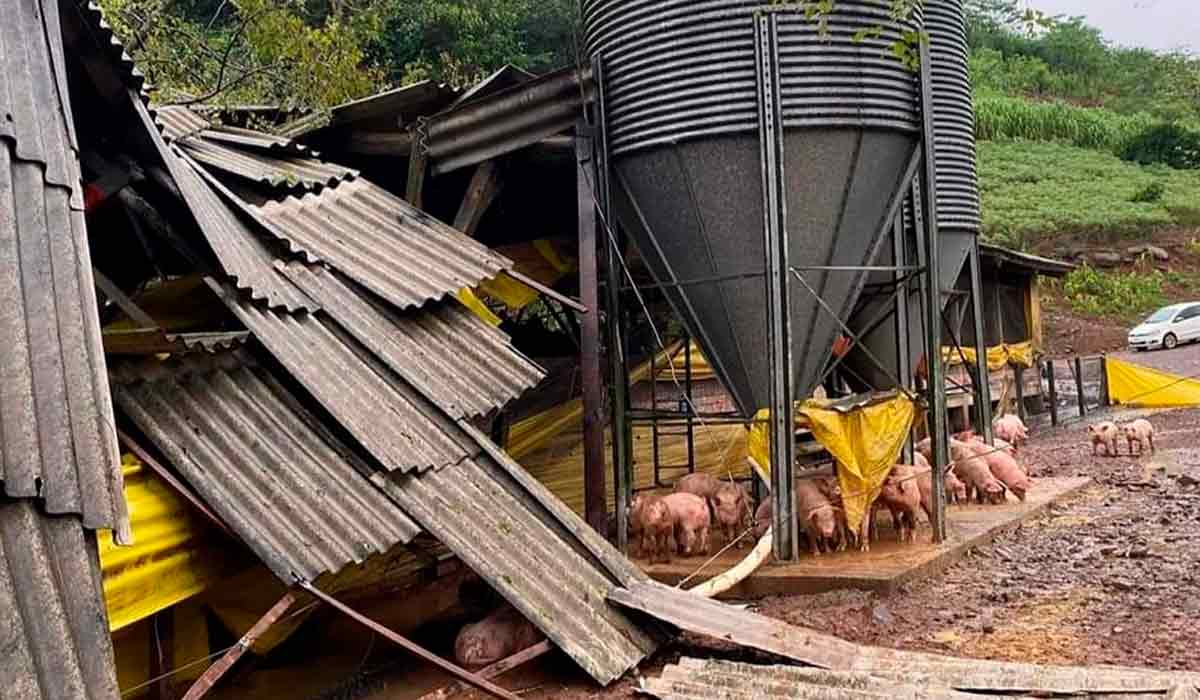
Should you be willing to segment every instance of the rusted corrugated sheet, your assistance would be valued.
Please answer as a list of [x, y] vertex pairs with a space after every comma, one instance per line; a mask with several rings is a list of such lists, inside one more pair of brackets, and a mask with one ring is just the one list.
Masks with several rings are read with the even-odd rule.
[[370, 481], [366, 467], [351, 465], [346, 448], [331, 445], [312, 428], [313, 420], [271, 374], [240, 353], [163, 363], [154, 361], [121, 364], [113, 369], [115, 399], [122, 411], [146, 434], [197, 492], [282, 581], [311, 580], [411, 540], [420, 529]]
[[331, 110], [319, 112], [301, 118], [284, 127], [280, 132], [291, 138], [321, 138], [324, 131], [352, 125], [358, 128], [372, 128], [396, 131], [408, 128], [417, 117], [434, 113], [446, 107], [456, 99], [460, 91], [446, 84], [425, 80], [340, 105]]
[[249, 334], [245, 332], [181, 333], [167, 333], [160, 328], [111, 331], [106, 330], [102, 334], [104, 350], [107, 354], [123, 355], [147, 355], [163, 353], [176, 353], [180, 354], [196, 352], [211, 353], [237, 349], [246, 343]]
[[430, 117], [417, 141], [428, 152], [434, 174], [440, 174], [482, 162], [536, 143], [544, 138], [569, 130], [583, 114], [583, 106], [593, 98], [594, 90], [590, 69], [582, 71], [570, 66], [486, 97], [469, 101], [458, 107]]
[[86, 531], [78, 516], [46, 516], [31, 500], [13, 500], [0, 496], [0, 685], [0, 695], [7, 700], [45, 700], [67, 698], [82, 700], [117, 700], [119, 693], [113, 661], [113, 651], [101, 588], [101, 580], [94, 533]]
[[849, 670], [847, 665], [861, 647], [832, 636], [811, 631], [760, 615], [735, 608], [715, 600], [706, 599], [686, 591], [651, 582], [630, 584], [611, 593], [610, 600], [624, 607], [640, 611], [688, 631], [728, 641], [822, 668]]
[[[487, 456], [442, 470], [393, 476], [396, 487], [393, 497], [418, 522], [486, 580], [598, 682], [605, 686], [632, 668], [656, 648], [656, 641], [624, 614], [605, 601], [615, 584], [602, 567], [580, 553], [570, 532], [549, 525], [555, 517], [541, 509], [547, 504], [508, 478], [503, 468]], [[578, 529], [588, 528], [577, 516], [572, 522]]]
[[124, 539], [128, 534], [128, 520], [121, 488], [121, 474], [112, 419], [82, 203], [80, 178], [68, 93], [56, 1], [26, 0], [10, 4], [0, 27], [0, 111], [9, 117], [0, 121], [0, 334], [6, 346], [0, 357], [0, 480], [5, 495], [15, 498], [40, 498], [50, 514], [80, 514], [86, 528], [118, 527]]
[[169, 142], [195, 134], [208, 129], [212, 126], [209, 120], [189, 108], [181, 106], [164, 106], [156, 107], [154, 117], [156, 122], [161, 126], [163, 137]]
[[291, 196], [256, 207], [271, 232], [296, 248], [328, 263], [399, 308], [407, 309], [478, 284], [512, 268], [512, 261], [362, 178], [298, 198]]
[[454, 423], [426, 398], [407, 384], [322, 314], [283, 314], [261, 309], [252, 303], [238, 300], [229, 288], [216, 287], [217, 291], [245, 325], [308, 391], [389, 471], [401, 471], [435, 469], [461, 462], [479, 451], [470, 441], [461, 439]]
[[384, 305], [371, 301], [364, 290], [322, 266], [295, 262], [279, 266], [283, 273], [315, 301], [344, 328], [409, 383], [453, 418], [482, 415], [503, 406], [540, 382], [545, 374], [537, 365], [513, 348], [507, 335], [481, 320], [455, 300], [431, 302], [420, 309], [397, 313]]
[[292, 190], [311, 190], [333, 185], [358, 176], [358, 171], [308, 157], [285, 155], [280, 153], [270, 154], [248, 148], [231, 147], [211, 138], [217, 131], [206, 131], [178, 139], [177, 144], [196, 161], [212, 169], [231, 174], [268, 187]]
[[[69, 7], [68, 3], [75, 5], [89, 39], [103, 57], [107, 65], [124, 87], [136, 91], [144, 104], [148, 103], [147, 86], [145, 76], [138, 68], [105, 18], [103, 10], [97, 3], [91, 0], [67, 0], [60, 5], [64, 8]], [[64, 24], [64, 31], [67, 31], [68, 24]], [[104, 87], [97, 84], [98, 89]]]
[[978, 696], [929, 685], [926, 679], [916, 673], [903, 682], [891, 681], [864, 674], [840, 672], [785, 666], [756, 665], [717, 660], [704, 660], [684, 657], [677, 664], [665, 667], [660, 677], [646, 680], [641, 692], [665, 700], [740, 700], [748, 698], [767, 700], [771, 698], [838, 700], [863, 700], [881, 698], [906, 698], [912, 700], [967, 700]]
[[236, 146], [296, 155], [317, 155], [301, 143], [285, 137], [233, 126], [221, 125], [205, 131], [202, 135], [206, 140], [223, 143]]

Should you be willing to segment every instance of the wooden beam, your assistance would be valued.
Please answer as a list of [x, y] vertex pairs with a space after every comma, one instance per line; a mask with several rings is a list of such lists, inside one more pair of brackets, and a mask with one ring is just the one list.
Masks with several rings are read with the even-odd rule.
[[502, 188], [502, 183], [498, 165], [495, 159], [483, 162], [477, 167], [453, 223], [454, 228], [471, 237], [475, 237], [476, 231], [483, 216]]
[[348, 153], [371, 156], [394, 156], [407, 157], [411, 153], [413, 140], [412, 135], [406, 131], [382, 132], [369, 132], [351, 131], [338, 146]]
[[427, 171], [428, 155], [422, 146], [418, 144], [412, 150], [409, 159], [409, 167], [405, 198], [410, 204], [419, 209], [423, 208], [423, 187]]
[[125, 294], [121, 291], [119, 287], [100, 271], [93, 267], [95, 285], [108, 299], [114, 303], [142, 328], [157, 328], [157, 323], [144, 311]]
[[[542, 656], [552, 650], [553, 646], [548, 640], [544, 640], [480, 670], [476, 674], [481, 678], [490, 680], [497, 677], [506, 672]], [[457, 682], [422, 696], [417, 700], [441, 700], [464, 692], [469, 689], [466, 683]]]
[[156, 612], [152, 617], [150, 640], [150, 676], [159, 680], [153, 685], [152, 696], [157, 700], [175, 700], [174, 686], [171, 671], [175, 668], [174, 651], [174, 607]]
[[252, 646], [266, 632], [294, 605], [298, 598], [296, 591], [289, 590], [257, 621], [250, 628], [232, 648], [197, 679], [184, 696], [183, 700], [197, 700], [205, 695]]

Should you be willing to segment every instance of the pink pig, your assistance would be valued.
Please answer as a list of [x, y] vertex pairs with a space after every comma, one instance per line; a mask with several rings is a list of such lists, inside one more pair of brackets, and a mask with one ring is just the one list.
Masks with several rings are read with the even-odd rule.
[[474, 668], [490, 665], [538, 643], [544, 637], [539, 630], [508, 604], [478, 622], [466, 625], [461, 629], [455, 640], [454, 650], [456, 662], [465, 667]]
[[690, 493], [673, 493], [662, 498], [671, 512], [678, 552], [683, 556], [691, 556], [696, 553], [708, 554], [710, 547], [709, 541], [711, 524], [710, 510], [705, 499]]
[[978, 503], [982, 504], [985, 499], [992, 504], [1002, 504], [1005, 500], [1005, 486], [992, 475], [985, 459], [980, 457], [972, 446], [955, 440], [951, 441], [950, 449], [955, 472], [966, 485], [968, 492], [968, 502], [972, 495]]
[[993, 429], [995, 436], [1000, 438], [1014, 446], [1018, 446], [1024, 443], [1028, 437], [1028, 432], [1027, 428], [1021, 419], [1015, 415], [1010, 414], [996, 418], [993, 422]]
[[1138, 419], [1120, 427], [1120, 431], [1127, 441], [1130, 455], [1134, 455], [1133, 446], [1136, 442], [1138, 446], [1137, 454], [1140, 456], [1148, 443], [1151, 454], [1155, 454], [1154, 437], [1154, 429], [1151, 423], [1144, 419]]
[[629, 532], [631, 540], [640, 540], [642, 555], [648, 557], [651, 564], [661, 560], [669, 564], [671, 559], [670, 539], [673, 533], [674, 520], [666, 503], [661, 497], [647, 494], [637, 494], [629, 506]]
[[1103, 446], [1105, 450], [1105, 455], [1110, 457], [1117, 456], [1118, 452], [1117, 445], [1118, 436], [1120, 432], [1115, 423], [1110, 420], [1087, 426], [1087, 433], [1093, 449], [1093, 455], [1097, 454], [1098, 447]]

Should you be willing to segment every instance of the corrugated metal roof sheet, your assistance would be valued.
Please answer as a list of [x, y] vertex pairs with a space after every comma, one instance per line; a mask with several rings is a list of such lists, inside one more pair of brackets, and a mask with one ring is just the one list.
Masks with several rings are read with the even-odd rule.
[[372, 455], [389, 471], [402, 471], [434, 469], [458, 463], [475, 455], [479, 450], [468, 440], [462, 440], [455, 424], [427, 399], [408, 385], [322, 314], [282, 314], [261, 309], [252, 303], [238, 300], [229, 288], [214, 287], [231, 309], [263, 344], [354, 437]]
[[432, 302], [421, 309], [397, 313], [369, 299], [366, 291], [322, 266], [293, 262], [277, 265], [283, 274], [320, 305], [322, 309], [405, 380], [454, 418], [482, 415], [503, 406], [540, 382], [545, 372], [513, 347], [508, 336], [475, 316], [455, 300]]
[[74, 3], [95, 46], [101, 51], [123, 86], [138, 93], [143, 104], [148, 103], [146, 76], [138, 68], [105, 18], [102, 8], [93, 0], [68, 0]]
[[175, 353], [179, 354], [196, 352], [211, 353], [237, 349], [246, 343], [249, 334], [244, 332], [180, 333], [171, 333], [156, 328], [112, 331], [106, 330], [102, 333], [104, 351], [109, 354], [124, 355], [146, 355], [162, 353]]
[[[442, 470], [392, 477], [398, 487], [393, 497], [415, 519], [486, 580], [598, 682], [605, 686], [632, 668], [656, 648], [656, 641], [625, 615], [605, 602], [614, 584], [601, 567], [573, 546], [571, 533], [549, 525], [554, 516], [539, 509], [538, 498], [507, 477], [503, 468], [487, 456]], [[572, 523], [585, 531], [588, 526], [576, 517]]]
[[301, 118], [284, 127], [280, 132], [287, 136], [295, 138], [320, 136], [317, 132], [327, 129], [355, 124], [394, 130], [406, 129], [416, 117], [435, 113], [452, 103], [461, 92], [446, 84], [425, 80], [342, 104], [330, 110], [315, 113]]
[[5, 21], [0, 23], [0, 111], [10, 117], [0, 121], [0, 332], [6, 343], [0, 358], [0, 477], [4, 494], [16, 498], [41, 498], [49, 514], [79, 513], [86, 528], [117, 527], [127, 540], [128, 524], [100, 336], [96, 299], [80, 195], [81, 185], [69, 103], [56, 2], [23, 1], [11, 4]]
[[209, 120], [196, 112], [184, 106], [159, 106], [154, 108], [154, 120], [161, 127], [163, 137], [169, 142], [198, 133], [213, 126]]
[[210, 130], [177, 139], [177, 144], [194, 159], [208, 167], [274, 188], [294, 190], [313, 190], [335, 185], [344, 180], [352, 179], [359, 174], [356, 170], [303, 156], [295, 157], [256, 151], [249, 148], [230, 147], [213, 138], [217, 131]]
[[28, 500], [10, 500], [0, 495], [0, 684], [0, 694], [7, 700], [44, 700], [66, 698], [74, 700], [116, 700], [120, 697], [113, 660], [113, 650], [101, 588], [100, 572], [94, 534], [86, 532], [78, 516], [48, 516]]
[[572, 66], [540, 76], [532, 80], [485, 97], [468, 101], [461, 106], [432, 116], [422, 130], [423, 146], [430, 156], [432, 172], [439, 174], [476, 164], [533, 144], [547, 137], [571, 129], [583, 113], [583, 106], [593, 99], [594, 87], [590, 69], [581, 71]]
[[246, 355], [230, 353], [212, 358], [125, 363], [114, 368], [114, 395], [122, 411], [132, 419], [206, 501], [283, 581], [310, 580], [412, 540], [420, 529], [348, 460], [348, 450], [328, 444], [312, 427], [314, 420], [268, 371], [255, 365]]
[[407, 309], [478, 284], [512, 268], [510, 260], [370, 182], [360, 178], [298, 198], [291, 196], [256, 207], [264, 224], [276, 235], [294, 247], [326, 262], [401, 309]]
[[929, 685], [927, 679], [915, 674], [902, 682], [882, 679], [868, 674], [837, 672], [788, 666], [764, 666], [718, 660], [704, 660], [684, 657], [677, 664], [665, 667], [660, 677], [646, 680], [641, 692], [664, 700], [730, 700], [784, 698], [819, 698], [823, 700], [849, 700], [879, 698], [907, 698], [911, 700], [967, 700], [978, 696]]
[[220, 142], [236, 146], [296, 155], [318, 155], [303, 144], [286, 137], [233, 126], [221, 125], [205, 131], [202, 135], [207, 140]]

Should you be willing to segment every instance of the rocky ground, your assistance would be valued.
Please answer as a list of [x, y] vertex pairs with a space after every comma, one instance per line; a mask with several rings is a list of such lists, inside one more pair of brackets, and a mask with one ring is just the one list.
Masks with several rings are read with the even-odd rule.
[[[888, 596], [858, 592], [772, 598], [758, 603], [760, 612], [861, 643], [979, 658], [1060, 664], [1103, 664], [1172, 669], [1200, 670], [1200, 484], [1200, 410], [1189, 409], [1148, 414], [1158, 431], [1158, 453], [1142, 456], [1092, 457], [1081, 423], [1035, 434], [1021, 455], [1037, 476], [1090, 476], [1093, 485], [989, 546], [975, 550], [941, 576], [914, 584]], [[634, 698], [634, 681], [626, 680], [605, 691], [597, 690], [563, 658], [555, 656], [504, 680], [526, 698]], [[687, 637], [642, 666], [648, 676], [682, 654], [755, 659], [752, 655], [709, 640]], [[1134, 413], [1112, 414], [1125, 421]]]

